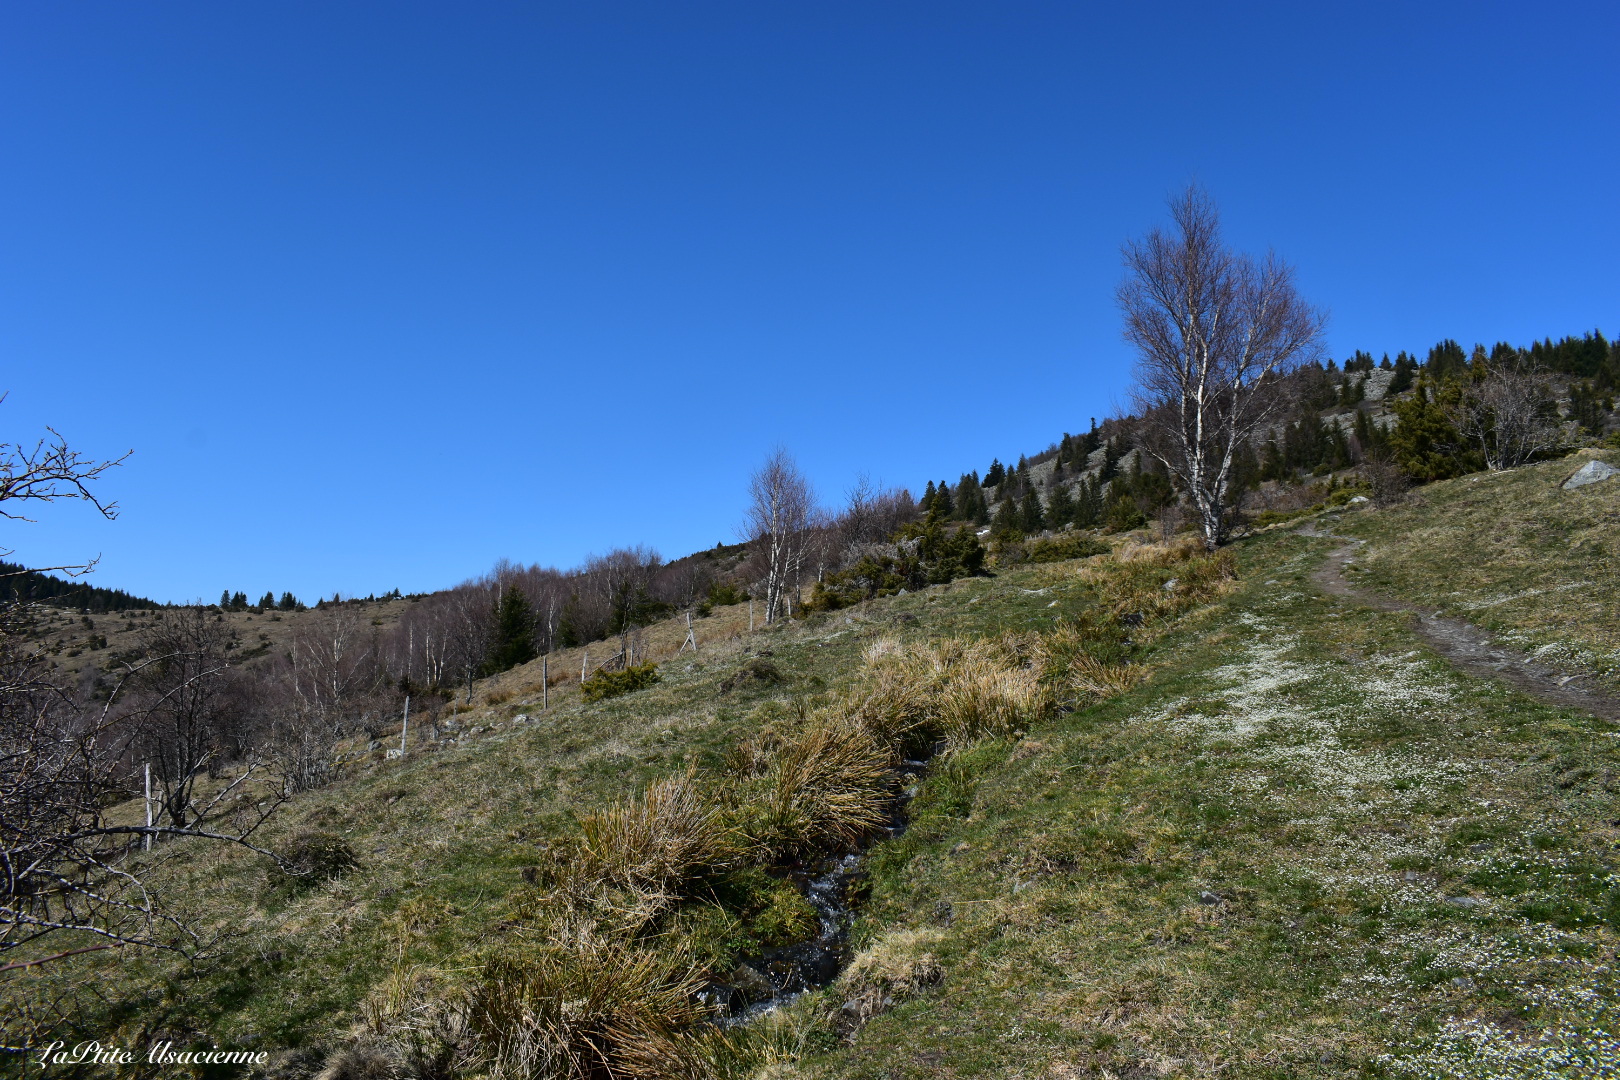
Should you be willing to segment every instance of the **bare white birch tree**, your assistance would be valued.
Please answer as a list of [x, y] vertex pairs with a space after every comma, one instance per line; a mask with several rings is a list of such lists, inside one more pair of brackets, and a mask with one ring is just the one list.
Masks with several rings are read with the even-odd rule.
[[747, 539], [755, 544], [765, 564], [765, 622], [769, 624], [785, 613], [784, 603], [789, 583], [797, 580], [801, 569], [814, 513], [814, 497], [808, 482], [785, 449], [777, 447], [749, 480], [749, 505], [743, 531]]
[[1125, 321], [1124, 337], [1138, 352], [1134, 400], [1142, 420], [1142, 446], [1163, 463], [1193, 506], [1207, 546], [1213, 548], [1226, 539], [1229, 493], [1237, 450], [1280, 417], [1287, 405], [1282, 376], [1320, 355], [1325, 317], [1302, 300], [1295, 290], [1292, 269], [1270, 252], [1261, 262], [1227, 248], [1221, 239], [1217, 209], [1205, 191], [1192, 187], [1170, 202], [1173, 232], [1155, 231], [1123, 248], [1127, 275], [1117, 293]]

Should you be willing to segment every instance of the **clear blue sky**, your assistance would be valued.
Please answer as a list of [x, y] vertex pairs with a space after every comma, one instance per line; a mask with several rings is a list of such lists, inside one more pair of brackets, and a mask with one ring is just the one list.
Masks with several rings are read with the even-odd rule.
[[1113, 304], [1121, 241], [1162, 221], [1166, 194], [1196, 179], [1215, 196], [1237, 247], [1277, 250], [1297, 266], [1306, 296], [1330, 310], [1334, 355], [1620, 329], [1619, 5], [1585, 4], [567, 3], [10, 3], [0, 5], [0, 374], [4, 439], [28, 437], [50, 422], [87, 453], [136, 453], [103, 487], [125, 510], [111, 525], [74, 506], [49, 509], [37, 525], [0, 525], [0, 542], [39, 563], [104, 555], [96, 581], [168, 600], [291, 589], [303, 595], [444, 587], [504, 557], [564, 565], [619, 543], [648, 542], [670, 556], [733, 539], [746, 475], [773, 443], [788, 445], [825, 495], [835, 498], [859, 471], [912, 486], [1040, 447], [1121, 403], [1130, 365]]

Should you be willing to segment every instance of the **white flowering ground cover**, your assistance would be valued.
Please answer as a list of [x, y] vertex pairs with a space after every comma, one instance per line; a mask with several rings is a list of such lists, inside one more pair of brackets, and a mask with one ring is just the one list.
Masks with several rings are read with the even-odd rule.
[[1146, 657], [1155, 677], [1125, 698], [1068, 716], [1012, 745], [990, 747], [929, 781], [949, 797], [924, 798], [911, 832], [876, 855], [873, 894], [861, 931], [871, 940], [924, 928], [945, 976], [939, 988], [898, 1003], [838, 1048], [803, 1054], [781, 1074], [864, 1077], [1620, 1077], [1615, 961], [1620, 893], [1612, 876], [1620, 827], [1620, 766], [1613, 724], [1545, 707], [1504, 686], [1459, 674], [1423, 647], [1402, 618], [1321, 595], [1308, 579], [1333, 542], [1275, 535], [1245, 547], [1241, 591], [1171, 634]]

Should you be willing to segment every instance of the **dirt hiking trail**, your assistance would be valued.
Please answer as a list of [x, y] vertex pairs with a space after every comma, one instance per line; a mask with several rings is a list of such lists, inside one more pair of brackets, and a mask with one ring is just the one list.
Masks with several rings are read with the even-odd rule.
[[1417, 616], [1414, 628], [1420, 637], [1458, 669], [1481, 678], [1498, 678], [1543, 701], [1556, 706], [1577, 709], [1608, 720], [1620, 722], [1620, 697], [1588, 684], [1590, 677], [1561, 671], [1494, 640], [1493, 635], [1465, 620], [1440, 616], [1411, 603], [1389, 598], [1353, 585], [1345, 576], [1344, 568], [1364, 541], [1334, 534], [1311, 522], [1297, 530], [1300, 535], [1346, 541], [1343, 546], [1331, 552], [1322, 566], [1313, 575], [1313, 580], [1328, 594], [1350, 598], [1383, 612], [1410, 612]]

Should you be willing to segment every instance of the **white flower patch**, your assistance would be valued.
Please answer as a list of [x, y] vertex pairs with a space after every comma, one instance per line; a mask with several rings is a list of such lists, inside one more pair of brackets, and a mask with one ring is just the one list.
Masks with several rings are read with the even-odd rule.
[[[1345, 809], [1367, 810], [1371, 805], [1408, 805], [1436, 787], [1460, 782], [1477, 768], [1457, 761], [1346, 748], [1338, 735], [1344, 724], [1370, 716], [1407, 716], [1453, 704], [1454, 692], [1439, 676], [1435, 665], [1420, 654], [1370, 658], [1350, 673], [1335, 665], [1301, 662], [1292, 658], [1300, 643], [1296, 635], [1281, 634], [1252, 613], [1243, 613], [1238, 621], [1256, 634], [1241, 659], [1212, 670], [1208, 676], [1212, 697], [1219, 697], [1224, 707], [1217, 715], [1189, 709], [1186, 698], [1171, 702], [1143, 720], [1197, 725], [1216, 737], [1250, 745], [1256, 765], [1284, 766], [1309, 780], [1320, 793], [1341, 802]], [[1261, 793], [1269, 779], [1261, 772], [1237, 780], [1239, 790]], [[1309, 687], [1317, 696], [1350, 703], [1313, 708], [1300, 702]], [[1252, 746], [1262, 736], [1277, 742]]]
[[1620, 1079], [1620, 1039], [1611, 1031], [1617, 1020], [1612, 986], [1589, 985], [1568, 989], [1530, 987], [1527, 994], [1537, 1005], [1557, 1011], [1563, 1020], [1530, 1036], [1521, 1037], [1493, 1023], [1471, 1018], [1449, 1018], [1436, 1035], [1412, 1052], [1381, 1055], [1377, 1060], [1395, 1075], [1440, 1080], [1573, 1080], [1577, 1078]]

